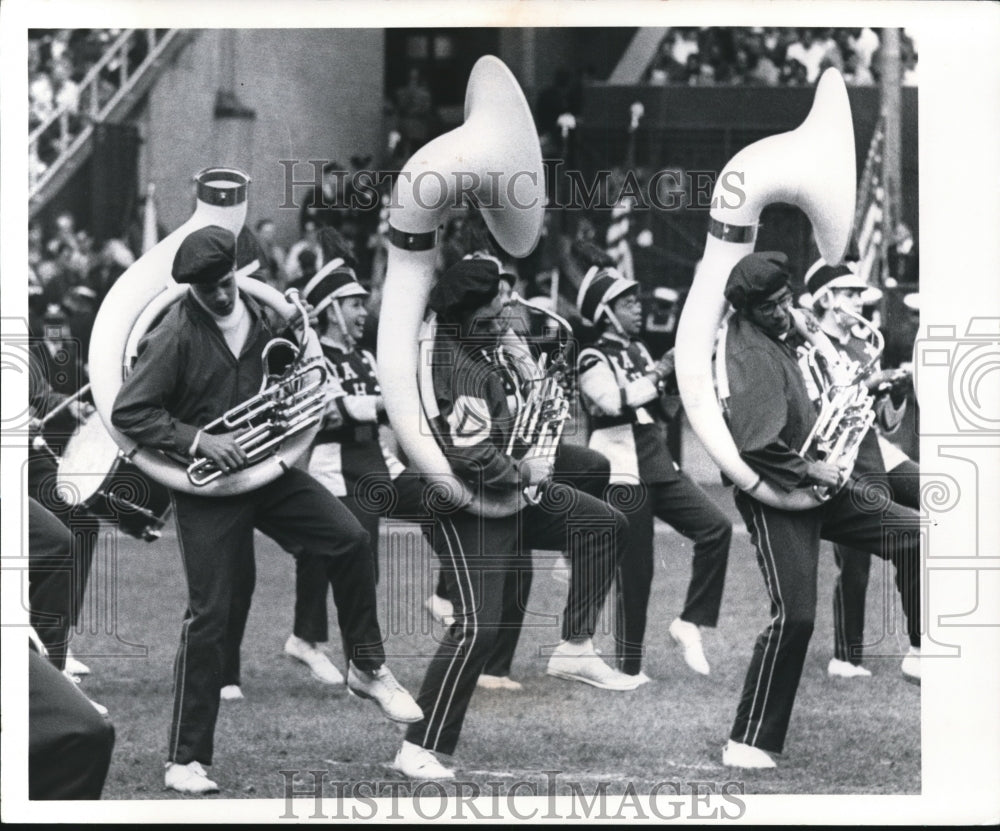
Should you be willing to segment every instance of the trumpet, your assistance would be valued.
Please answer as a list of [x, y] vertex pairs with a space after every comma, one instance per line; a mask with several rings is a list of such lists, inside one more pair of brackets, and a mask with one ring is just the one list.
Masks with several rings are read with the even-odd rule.
[[846, 483], [854, 467], [862, 440], [875, 421], [875, 398], [868, 390], [864, 380], [872, 371], [884, 351], [884, 339], [880, 331], [862, 316], [844, 307], [839, 310], [854, 320], [867, 331], [869, 340], [873, 347], [868, 361], [861, 366], [839, 359], [832, 363], [824, 358], [816, 346], [810, 346], [805, 355], [806, 365], [820, 392], [820, 412], [799, 454], [804, 458], [834, 464], [842, 470], [838, 486], [813, 486], [813, 492], [820, 501], [827, 501]]
[[[518, 338], [515, 346], [509, 336], [495, 351], [497, 362], [508, 374], [517, 411], [506, 451], [507, 455], [520, 459], [535, 458], [554, 459], [567, 420], [570, 414], [570, 365], [567, 355], [572, 329], [569, 323], [559, 315], [522, 298], [515, 291], [506, 302], [506, 306], [519, 306], [530, 312], [546, 316], [564, 336], [550, 361], [547, 353], [542, 353], [536, 364], [527, 345]], [[537, 498], [537, 493], [526, 494], [531, 501]]]
[[[322, 419], [325, 406], [325, 387], [329, 372], [323, 357], [304, 358], [301, 349], [287, 338], [273, 338], [266, 344], [261, 358], [264, 374], [260, 390], [257, 394], [231, 409], [201, 429], [207, 433], [240, 431], [235, 441], [248, 457], [248, 465], [256, 464], [272, 456], [287, 438], [318, 425]], [[210, 459], [198, 456], [186, 469], [188, 480], [194, 487], [202, 487], [223, 475], [223, 471]], [[296, 289], [288, 289], [284, 298], [294, 305], [303, 318], [304, 332], [308, 331], [308, 314]], [[275, 367], [275, 354], [286, 353]]]

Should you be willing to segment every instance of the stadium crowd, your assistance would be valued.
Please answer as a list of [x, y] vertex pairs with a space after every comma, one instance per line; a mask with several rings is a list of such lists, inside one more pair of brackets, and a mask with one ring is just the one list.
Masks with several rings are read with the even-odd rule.
[[[125, 78], [144, 61], [149, 51], [149, 40], [145, 30], [132, 30], [125, 47], [109, 57], [91, 84], [83, 84], [90, 72], [117, 42], [125, 30], [117, 29], [44, 29], [29, 31], [28, 48], [28, 80], [29, 134], [45, 126], [37, 141], [30, 144], [29, 174], [32, 184], [37, 181], [57, 157], [62, 147], [81, 132], [91, 109], [99, 110], [118, 92]], [[49, 121], [63, 109], [67, 118]], [[82, 100], [88, 95], [96, 95], [96, 102]]]
[[[878, 30], [870, 28], [672, 27], [662, 40], [659, 51], [646, 73], [646, 81], [653, 85], [805, 86], [815, 83], [824, 68], [834, 67], [841, 71], [849, 85], [871, 85], [877, 83], [879, 77], [881, 38]], [[901, 47], [905, 85], [916, 85], [917, 48], [912, 36], [904, 32]]]

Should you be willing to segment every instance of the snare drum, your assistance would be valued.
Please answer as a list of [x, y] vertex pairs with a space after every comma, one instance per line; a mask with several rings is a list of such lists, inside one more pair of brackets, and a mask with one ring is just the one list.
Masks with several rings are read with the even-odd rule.
[[147, 541], [154, 541], [160, 537], [171, 507], [169, 493], [166, 487], [148, 477], [121, 455], [118, 447], [107, 431], [98, 415], [94, 413], [83, 423], [67, 444], [59, 463], [57, 480], [60, 497], [69, 505], [81, 505], [96, 517], [113, 522], [129, 535]]

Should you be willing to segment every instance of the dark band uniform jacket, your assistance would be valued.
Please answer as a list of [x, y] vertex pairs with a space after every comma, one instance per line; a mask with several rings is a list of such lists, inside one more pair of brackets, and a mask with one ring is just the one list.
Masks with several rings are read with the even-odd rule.
[[449, 332], [450, 326], [440, 326], [434, 343], [433, 388], [440, 414], [433, 423], [444, 453], [456, 474], [478, 491], [482, 489], [507, 492], [526, 485], [519, 462], [501, 451], [508, 444], [513, 425], [513, 418], [508, 406], [503, 372], [491, 359], [489, 350], [483, 346], [461, 343]]
[[807, 463], [798, 453], [807, 438], [817, 415], [798, 362], [795, 336], [791, 334], [783, 342], [775, 341], [737, 314], [729, 318], [725, 341], [726, 374], [729, 388], [728, 420], [733, 439], [742, 457], [751, 468], [769, 482], [787, 491], [810, 484], [806, 477]]
[[116, 427], [142, 445], [187, 455], [198, 430], [226, 411], [257, 394], [263, 377], [262, 356], [264, 346], [274, 336], [254, 298], [239, 292], [251, 318], [250, 332], [238, 359], [234, 356], [208, 312], [188, 293], [168, 310], [160, 323], [143, 337], [138, 348], [139, 360], [128, 384], [123, 386], [116, 400], [113, 419]]

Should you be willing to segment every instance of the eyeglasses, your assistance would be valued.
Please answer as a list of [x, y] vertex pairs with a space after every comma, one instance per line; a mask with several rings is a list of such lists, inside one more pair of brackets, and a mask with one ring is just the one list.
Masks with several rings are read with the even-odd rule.
[[793, 299], [791, 292], [787, 293], [774, 300], [758, 304], [754, 307], [755, 311], [764, 316], [770, 316], [774, 314], [778, 308], [788, 307], [792, 305]]

